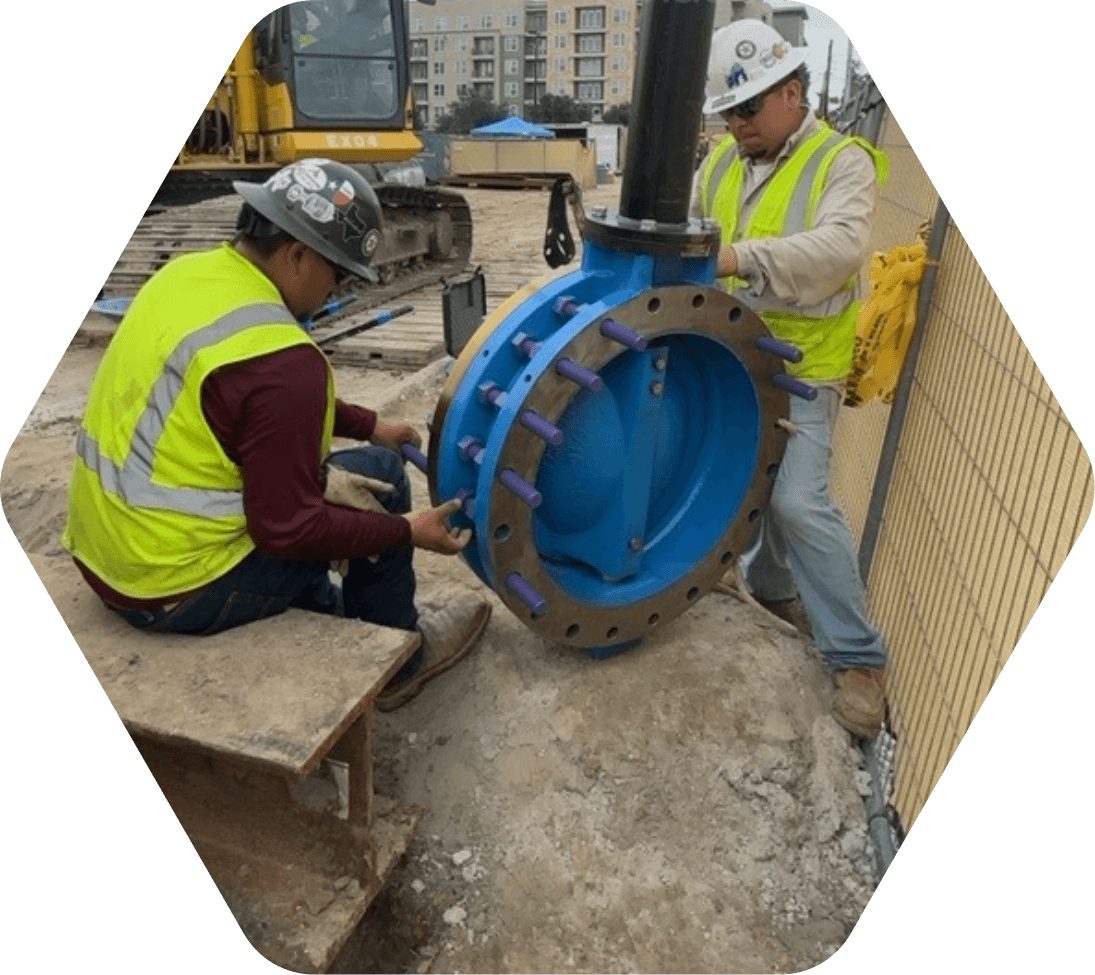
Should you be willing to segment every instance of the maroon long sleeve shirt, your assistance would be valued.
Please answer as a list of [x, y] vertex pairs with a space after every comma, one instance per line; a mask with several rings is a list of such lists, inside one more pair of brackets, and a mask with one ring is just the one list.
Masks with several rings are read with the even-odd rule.
[[[410, 522], [399, 516], [352, 510], [325, 502], [319, 476], [321, 434], [326, 410], [327, 368], [320, 354], [311, 346], [299, 346], [219, 369], [205, 380], [202, 390], [202, 408], [207, 421], [229, 459], [242, 470], [247, 528], [259, 551], [280, 558], [296, 560], [338, 560], [376, 555], [411, 542]], [[336, 401], [335, 436], [368, 441], [374, 432], [377, 416], [370, 410]], [[176, 600], [187, 593], [155, 600], [136, 600], [118, 593], [78, 562], [91, 587], [106, 601], [123, 606], [158, 605]]]

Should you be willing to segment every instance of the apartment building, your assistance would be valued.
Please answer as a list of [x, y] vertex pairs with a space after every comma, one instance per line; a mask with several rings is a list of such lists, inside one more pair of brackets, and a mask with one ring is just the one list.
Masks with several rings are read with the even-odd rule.
[[607, 108], [630, 102], [640, 20], [640, 0], [605, 0], [601, 3], [566, 0], [440, 0], [434, 5], [408, 3], [411, 53], [411, 79], [423, 120], [432, 127], [451, 104], [470, 90], [504, 107], [511, 115], [527, 116], [545, 94], [564, 95], [590, 106], [593, 120], [598, 122]]
[[[544, 94], [563, 95], [590, 106], [593, 121], [600, 121], [607, 108], [630, 103], [638, 46], [642, 0], [439, 0], [431, 5], [408, 1], [407, 18], [410, 29], [411, 78], [423, 122], [430, 127], [468, 90], [504, 107], [512, 115], [528, 116]], [[792, 44], [800, 45], [807, 8], [798, 6], [775, 9], [760, 0], [718, 0], [715, 27], [746, 16], [766, 21], [780, 31]]]

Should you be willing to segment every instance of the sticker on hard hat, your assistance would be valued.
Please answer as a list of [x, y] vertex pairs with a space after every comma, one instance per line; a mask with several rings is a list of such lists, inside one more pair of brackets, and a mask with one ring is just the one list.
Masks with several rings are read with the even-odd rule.
[[370, 257], [375, 251], [379, 242], [380, 236], [379, 232], [375, 229], [370, 229], [365, 235], [362, 240], [361, 247], [361, 251], [366, 258]]
[[294, 203], [299, 203], [303, 211], [313, 220], [319, 223], [327, 223], [334, 219], [335, 209], [331, 202], [318, 194], [309, 191], [299, 184], [294, 183], [289, 188], [286, 194], [287, 204]]
[[751, 40], [745, 39], [738, 43], [735, 49], [735, 53], [737, 57], [743, 60], [747, 60], [752, 57], [756, 52], [756, 46]]
[[297, 183], [312, 191], [321, 191], [327, 184], [327, 177], [323, 170], [317, 166], [309, 165], [302, 163], [293, 168], [293, 176]]
[[789, 47], [783, 43], [778, 43], [772, 46], [771, 51], [776, 59], [781, 59], [785, 57]]
[[291, 174], [284, 169], [279, 171], [269, 178], [264, 185], [269, 190], [275, 192], [283, 190], [292, 182]]
[[310, 193], [305, 198], [302, 204], [302, 208], [315, 222], [326, 223], [334, 220], [335, 208], [330, 201], [314, 193]]
[[760, 54], [759, 59], [762, 66], [766, 68], [772, 68], [776, 62], [775, 57], [770, 49], [767, 49]]
[[344, 181], [336, 191], [332, 201], [334, 205], [339, 207], [346, 206], [354, 200], [355, 196], [355, 192], [352, 185], [349, 181]]
[[727, 87], [732, 89], [738, 85], [748, 81], [748, 77], [743, 67], [739, 63], [735, 63], [727, 74], [726, 79]]

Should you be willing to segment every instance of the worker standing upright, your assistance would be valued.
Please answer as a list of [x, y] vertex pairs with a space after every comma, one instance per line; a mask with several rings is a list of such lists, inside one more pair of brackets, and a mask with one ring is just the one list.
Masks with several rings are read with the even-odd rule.
[[[243, 199], [233, 242], [173, 259], [140, 288], [95, 373], [78, 437], [63, 543], [100, 599], [135, 627], [161, 632], [211, 634], [298, 606], [423, 633], [422, 647], [376, 700], [381, 708], [396, 707], [469, 652], [488, 621], [491, 606], [478, 596], [461, 598], [420, 619], [414, 600], [413, 547], [455, 555], [469, 539], [445, 526], [459, 501], [411, 513], [410, 488], [399, 450], [421, 442], [413, 427], [382, 421], [374, 412], [336, 399], [333, 370], [302, 326], [350, 276], [377, 281], [370, 260], [380, 239], [381, 207], [367, 181], [348, 165], [312, 158], [286, 166], [263, 184], [235, 183]], [[346, 473], [366, 479], [373, 510], [326, 499], [327, 482]], [[333, 435], [369, 443], [330, 454]], [[331, 581], [331, 562], [349, 563], [341, 588]]]
[[742, 558], [744, 582], [761, 604], [811, 634], [837, 686], [833, 717], [856, 737], [873, 738], [880, 732], [885, 710], [883, 671], [887, 656], [882, 635], [869, 619], [851, 535], [829, 489], [831, 440], [854, 348], [859, 270], [868, 254], [876, 191], [887, 175], [885, 154], [862, 139], [841, 136], [814, 115], [808, 105], [807, 49], [793, 47], [764, 22], [745, 18], [717, 31], [712, 39], [705, 113], [723, 117], [730, 134], [712, 149], [696, 175], [692, 214], [716, 220], [722, 233], [717, 272], [728, 290], [759, 314], [774, 335], [803, 351], [802, 361], [787, 367], [792, 376], [812, 387], [815, 399], [790, 398], [790, 436], [768, 507], [761, 518], [756, 543]]

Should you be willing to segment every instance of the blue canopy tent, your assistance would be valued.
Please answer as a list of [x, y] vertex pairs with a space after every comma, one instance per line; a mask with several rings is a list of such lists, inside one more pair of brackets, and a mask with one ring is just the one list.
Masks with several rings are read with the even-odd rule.
[[533, 124], [515, 116], [511, 116], [499, 121], [478, 127], [472, 130], [471, 135], [485, 138], [504, 137], [527, 138], [554, 138], [554, 133], [549, 129]]

